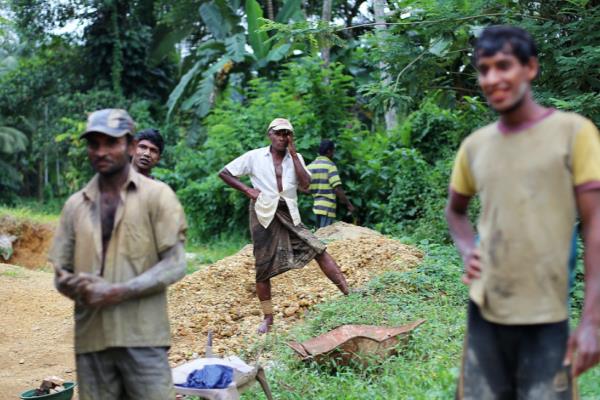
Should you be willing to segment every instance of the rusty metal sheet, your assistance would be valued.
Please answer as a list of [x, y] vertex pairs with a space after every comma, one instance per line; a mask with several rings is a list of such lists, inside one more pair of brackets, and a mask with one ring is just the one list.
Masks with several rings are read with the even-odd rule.
[[370, 325], [342, 325], [326, 333], [301, 343], [292, 341], [287, 344], [304, 360], [313, 360], [319, 363], [333, 359], [339, 364], [346, 364], [352, 360], [359, 361], [364, 363], [373, 358], [384, 358], [394, 354], [397, 345], [408, 341], [410, 333], [426, 321], [422, 319], [406, 325], [395, 327], [386, 327]]

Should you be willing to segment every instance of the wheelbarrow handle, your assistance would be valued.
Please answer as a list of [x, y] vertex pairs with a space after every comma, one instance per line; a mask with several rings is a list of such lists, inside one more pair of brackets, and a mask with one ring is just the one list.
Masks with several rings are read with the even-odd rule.
[[269, 387], [264, 370], [261, 366], [257, 367], [256, 379], [259, 383], [265, 394], [268, 400], [273, 400], [272, 394]]

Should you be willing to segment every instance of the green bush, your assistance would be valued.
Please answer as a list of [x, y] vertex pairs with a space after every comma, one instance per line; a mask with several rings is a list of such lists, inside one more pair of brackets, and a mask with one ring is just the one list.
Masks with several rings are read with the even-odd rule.
[[392, 188], [385, 211], [384, 224], [405, 224], [410, 221], [414, 221], [423, 217], [423, 203], [426, 199], [427, 191], [427, 181], [429, 166], [417, 150], [404, 148], [394, 152], [393, 168], [395, 169]]
[[59, 132], [53, 139], [67, 156], [62, 164], [61, 183], [55, 192], [58, 196], [65, 196], [80, 189], [90, 180], [94, 173], [89, 163], [85, 147], [85, 141], [79, 138], [85, 129], [87, 113], [104, 108], [122, 108], [127, 109], [136, 123], [136, 127], [145, 127], [156, 126], [150, 114], [150, 102], [143, 100], [127, 100], [109, 91], [99, 90], [86, 93], [76, 93], [60, 97], [58, 101], [57, 108], [64, 111], [66, 115], [74, 116], [60, 118], [53, 129]]
[[[308, 163], [314, 158], [321, 138], [333, 138], [355, 122], [348, 109], [353, 103], [351, 79], [343, 73], [343, 68], [336, 63], [324, 68], [318, 59], [306, 58], [300, 62], [287, 65], [278, 80], [274, 81], [258, 78], [251, 81], [245, 95], [246, 99], [243, 103], [236, 101], [226, 94], [204, 121], [206, 136], [202, 142], [191, 148], [184, 138], [173, 152], [177, 161], [172, 172], [161, 170], [159, 176], [175, 188], [187, 212], [192, 236], [204, 240], [226, 232], [235, 233], [246, 232], [248, 200], [241, 194], [227, 188], [217, 175], [227, 163], [249, 150], [268, 145], [266, 130], [269, 122], [276, 117], [284, 117], [290, 119], [296, 131], [295, 140], [298, 149]], [[304, 206], [304, 218], [309, 217], [309, 210]], [[307, 205], [307, 197], [302, 197], [301, 202]]]
[[[224, 232], [237, 233], [246, 231], [248, 202], [244, 196], [229, 189], [218, 179], [217, 174], [229, 161], [251, 149], [267, 145], [266, 126], [271, 119], [280, 116], [290, 118], [296, 129], [296, 144], [308, 163], [315, 157], [320, 138], [333, 138], [337, 144], [335, 157], [346, 191], [358, 210], [358, 223], [390, 233], [409, 233], [419, 237], [445, 241], [449, 239], [443, 211], [445, 206], [450, 173], [455, 152], [461, 140], [476, 127], [483, 124], [489, 115], [478, 99], [470, 98], [458, 109], [443, 109], [435, 104], [436, 92], [426, 99], [420, 108], [409, 114], [397, 130], [389, 132], [370, 132], [347, 110], [352, 104], [352, 89], [341, 68], [335, 64], [325, 69], [314, 59], [306, 58], [301, 69], [297, 63], [288, 65], [279, 80], [256, 79], [250, 82], [250, 89], [245, 93], [246, 101], [241, 103], [225, 95], [205, 120], [205, 139], [199, 145], [190, 146], [184, 138], [171, 153], [177, 162], [173, 171], [159, 170], [158, 177], [176, 188], [189, 216], [191, 232], [200, 239], [209, 239]], [[301, 215], [305, 221], [312, 220], [310, 196], [300, 196]]]
[[448, 152], [457, 146], [459, 142], [460, 123], [458, 114], [455, 110], [443, 109], [435, 104], [433, 95], [431, 98], [427, 98], [416, 111], [409, 115], [400, 128], [400, 133], [403, 144], [409, 147], [413, 147], [419, 150], [427, 162], [432, 163], [448, 154]]

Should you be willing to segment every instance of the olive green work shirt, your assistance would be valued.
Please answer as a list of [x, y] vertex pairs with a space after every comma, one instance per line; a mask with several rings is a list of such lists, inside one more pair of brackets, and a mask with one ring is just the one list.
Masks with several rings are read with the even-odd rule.
[[[103, 278], [112, 283], [126, 282], [150, 269], [159, 261], [159, 254], [185, 239], [186, 223], [183, 210], [173, 191], [164, 183], [146, 178], [130, 168], [129, 177], [120, 194], [121, 199], [116, 212], [113, 231], [106, 251]], [[76, 301], [74, 310], [75, 322], [75, 350], [77, 354], [100, 351], [113, 347], [170, 346], [170, 331], [167, 310], [166, 289], [156, 293], [128, 300], [116, 305], [99, 308], [86, 307]], [[100, 274], [102, 263], [102, 234], [101, 229], [99, 179], [97, 174], [84, 189], [72, 195], [65, 204], [49, 255], [50, 263], [75, 273]]]

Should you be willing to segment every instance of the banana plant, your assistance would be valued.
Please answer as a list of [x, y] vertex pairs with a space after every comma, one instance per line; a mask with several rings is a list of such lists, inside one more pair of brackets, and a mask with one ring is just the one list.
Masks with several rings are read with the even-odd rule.
[[0, 176], [0, 188], [4, 187], [12, 189], [16, 189], [21, 179], [21, 175], [10, 160], [14, 161], [14, 156], [17, 154], [26, 150], [28, 142], [27, 136], [22, 132], [12, 127], [6, 126], [2, 126], [0, 123], [0, 170], [2, 170], [2, 176]]
[[6, 126], [0, 126], [0, 154], [11, 155], [25, 150], [27, 146], [28, 142], [27, 136], [19, 130], [12, 127]]
[[[198, 47], [189, 68], [182, 76], [179, 82], [170, 95], [167, 104], [169, 118], [176, 109], [183, 111], [193, 111], [198, 118], [202, 118], [208, 114], [215, 100], [219, 84], [223, 82], [232, 71], [262, 71], [270, 64], [281, 61], [290, 52], [291, 44], [281, 41], [277, 42], [270, 40], [268, 34], [260, 29], [264, 25], [263, 12], [257, 0], [245, 0], [244, 7], [246, 28], [243, 23], [242, 18], [236, 11], [241, 4], [230, 2], [226, 0], [211, 0], [201, 5], [199, 11], [202, 22], [213, 37]], [[301, 0], [286, 0], [276, 17], [277, 21], [283, 23], [304, 18], [300, 10]]]

